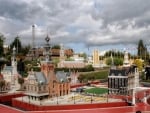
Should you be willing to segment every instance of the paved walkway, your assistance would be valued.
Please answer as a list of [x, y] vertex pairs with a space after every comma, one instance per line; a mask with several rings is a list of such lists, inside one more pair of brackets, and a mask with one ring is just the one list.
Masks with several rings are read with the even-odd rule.
[[108, 100], [106, 95], [102, 96], [92, 96], [83, 94], [75, 93], [71, 93], [71, 94], [59, 97], [55, 97], [50, 99], [48, 99], [41, 101], [33, 99], [31, 99], [29, 100], [28, 96], [20, 97], [16, 99], [24, 102], [31, 103], [37, 105], [57, 105], [57, 104], [61, 105], [76, 104], [82, 104], [97, 103], [107, 103], [108, 101], [111, 102], [121, 102], [122, 100], [123, 99], [115, 98], [109, 98]]

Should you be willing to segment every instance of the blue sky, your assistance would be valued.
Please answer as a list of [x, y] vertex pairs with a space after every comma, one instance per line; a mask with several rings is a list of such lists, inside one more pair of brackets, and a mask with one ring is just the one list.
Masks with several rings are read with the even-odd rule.
[[[43, 45], [45, 37], [48, 33], [51, 38], [51, 42], [54, 44], [58, 44], [63, 43], [67, 47], [73, 48], [75, 52], [88, 52], [87, 46], [92, 52], [92, 49], [97, 48], [101, 51], [112, 50], [110, 49], [122, 50], [125, 48], [136, 48], [138, 42], [141, 38], [146, 46], [150, 45], [150, 10], [150, 1], [148, 0], [95, 0], [18, 0], [0, 0], [0, 31], [6, 38], [6, 44], [10, 44], [18, 34], [23, 44], [31, 44], [32, 40], [32, 25], [35, 24], [35, 35], [36, 39], [35, 41], [36, 45]], [[133, 50], [126, 49], [130, 52]]]

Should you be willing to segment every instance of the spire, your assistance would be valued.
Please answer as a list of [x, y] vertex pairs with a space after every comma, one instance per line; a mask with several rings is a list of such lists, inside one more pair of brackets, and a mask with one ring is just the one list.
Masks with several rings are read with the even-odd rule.
[[111, 52], [111, 66], [114, 66], [114, 60]]
[[124, 54], [124, 59], [123, 66], [125, 67], [129, 67], [130, 66], [128, 53], [126, 50]]
[[45, 57], [45, 61], [47, 61], [47, 62], [51, 60], [50, 54], [51, 56], [50, 50], [51, 48], [49, 43], [50, 39], [50, 36], [49, 38], [48, 33], [45, 39], [46, 43], [44, 47], [45, 51], [44, 53]]
[[16, 53], [16, 49], [14, 45], [13, 50], [13, 57], [15, 57]]
[[10, 65], [14, 66], [15, 65], [16, 55], [16, 49], [14, 45], [13, 50], [12, 59], [11, 63], [13, 64]]
[[60, 44], [60, 61], [64, 61], [65, 59], [64, 51], [64, 47], [63, 44]]

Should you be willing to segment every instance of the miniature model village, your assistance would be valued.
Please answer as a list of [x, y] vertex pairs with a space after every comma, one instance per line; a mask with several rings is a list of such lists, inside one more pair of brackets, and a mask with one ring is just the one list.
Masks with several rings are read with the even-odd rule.
[[[129, 62], [128, 52], [126, 51], [124, 55], [124, 59], [123, 66], [117, 67], [115, 66], [113, 61], [113, 57], [111, 56], [112, 63], [108, 76], [108, 83], [104, 85], [106, 86], [104, 87], [108, 89], [108, 92], [102, 96], [98, 97], [93, 94], [92, 95], [77, 93], [75, 92], [77, 91], [72, 88], [71, 89], [71, 85], [75, 85], [79, 83], [78, 79], [76, 78], [79, 76], [74, 73], [69, 71], [70, 72], [59, 71], [55, 72], [55, 66], [51, 59], [51, 51], [50, 38], [47, 36], [45, 39], [46, 43], [43, 47], [44, 49], [43, 54], [43, 58], [40, 62], [40, 66], [41, 70], [40, 72], [35, 71], [32, 69], [28, 72], [28, 76], [25, 78], [23, 78], [24, 82], [23, 84], [18, 84], [18, 79], [22, 78], [21, 73], [23, 64], [23, 60], [21, 59], [17, 63], [16, 56], [16, 49], [14, 46], [13, 51], [13, 52], [11, 60], [11, 66], [4, 66], [1, 72], [0, 79], [1, 81], [5, 81], [1, 88], [1, 93], [14, 93], [20, 91], [20, 89], [24, 90], [22, 91], [26, 96], [20, 98], [16, 98], [16, 99], [34, 104], [46, 104], [44, 105], [59, 104], [61, 103], [64, 104], [86, 103], [91, 102], [89, 103], [96, 102], [104, 102], [123, 101], [119, 99], [111, 99], [110, 97], [108, 101], [108, 95], [114, 94], [119, 95], [127, 95], [132, 96], [132, 102], [130, 102], [134, 105], [136, 103], [135, 96], [136, 91], [141, 90], [142, 90], [139, 83], [139, 72], [137, 66], [133, 65]], [[61, 46], [60, 55], [60, 60], [61, 58], [59, 65], [60, 67], [66, 65], [68, 62], [65, 65], [64, 56], [64, 51], [63, 46]], [[96, 67], [98, 66], [98, 62], [96, 65], [96, 57], [93, 62]], [[76, 67], [81, 62], [77, 62]], [[95, 87], [103, 87], [99, 85]], [[35, 50], [31, 50], [32, 53]], [[19, 72], [17, 68], [21, 68], [19, 70]], [[69, 62], [70, 64], [71, 66], [71, 62]]]
[[[71, 85], [74, 81], [74, 83], [78, 83], [77, 77], [75, 81], [75, 79], [73, 73], [69, 72], [60, 71], [56, 72], [54, 70], [54, 65], [51, 59], [51, 55], [50, 50], [51, 48], [49, 43], [50, 39], [48, 36], [45, 38], [46, 44], [44, 45], [44, 49], [43, 54], [44, 58], [40, 63], [41, 70], [42, 71], [38, 72], [32, 70], [28, 72], [28, 77], [24, 78], [24, 82], [22, 85], [18, 84], [18, 79], [21, 78], [21, 72], [17, 72], [17, 63], [15, 53], [16, 49], [14, 46], [13, 50], [13, 54], [12, 57], [11, 66], [5, 66], [1, 73], [1, 80], [6, 80], [5, 84], [6, 83], [1, 90], [3, 92], [14, 92], [20, 89], [24, 89], [24, 94], [25, 92], [26, 97], [21, 98], [18, 98], [18, 100], [22, 100], [24, 98], [24, 101], [33, 101], [34, 105], [35, 104], [39, 102], [40, 104], [41, 100], [45, 101], [45, 105], [47, 101], [47, 105], [49, 100], [49, 104], [55, 104], [57, 103], [53, 101], [56, 100], [58, 105], [58, 97], [67, 96], [72, 99], [73, 103], [75, 103], [74, 97], [75, 99], [80, 98], [80, 102], [82, 97], [83, 98], [86, 96], [79, 95], [71, 92]], [[125, 52], [123, 67], [119, 68], [113, 65], [113, 62], [112, 63], [108, 77], [108, 87], [107, 85], [108, 90], [108, 94], [106, 94], [102, 99], [101, 97], [101, 102], [105, 102], [109, 100], [107, 98], [106, 100], [106, 95], [111, 94], [123, 95], [121, 94], [130, 95], [134, 95], [135, 92], [137, 87], [139, 87], [139, 72], [136, 66], [130, 65], [129, 61], [128, 54], [129, 53]], [[62, 53], [60, 53], [61, 61], [63, 61], [64, 53], [63, 51], [59, 51]], [[91, 101], [91, 95], [89, 98], [91, 102], [92, 101], [96, 100], [97, 99], [93, 96]], [[114, 99], [110, 99], [110, 101], [122, 101], [120, 100]], [[22, 65], [21, 66], [22, 59], [20, 59], [20, 60], [20, 68]], [[135, 104], [135, 100], [133, 98], [133, 104]], [[69, 103], [68, 99], [67, 102], [65, 99], [66, 103]], [[54, 102], [50, 102], [51, 100]], [[7, 70], [12, 70], [10, 71]], [[70, 96], [68, 95], [71, 94]], [[113, 57], [112, 60], [113, 61]]]

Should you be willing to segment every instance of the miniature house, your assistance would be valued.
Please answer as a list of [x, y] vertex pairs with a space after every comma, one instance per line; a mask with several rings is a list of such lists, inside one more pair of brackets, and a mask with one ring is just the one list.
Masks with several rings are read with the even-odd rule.
[[29, 74], [27, 80], [25, 84], [26, 84], [26, 93], [29, 97], [37, 99], [42, 99], [46, 97], [53, 97], [65, 95], [70, 93], [70, 83], [68, 79], [67, 78], [68, 75], [64, 72], [55, 72], [54, 69], [54, 65], [52, 61], [51, 60], [51, 53], [49, 53], [50, 49], [49, 40], [51, 39], [47, 36], [45, 39], [47, 43], [46, 43], [45, 47], [44, 45], [45, 50], [43, 54], [45, 58], [42, 62], [41, 60], [41, 72], [35, 72], [33, 71], [29, 72]]

